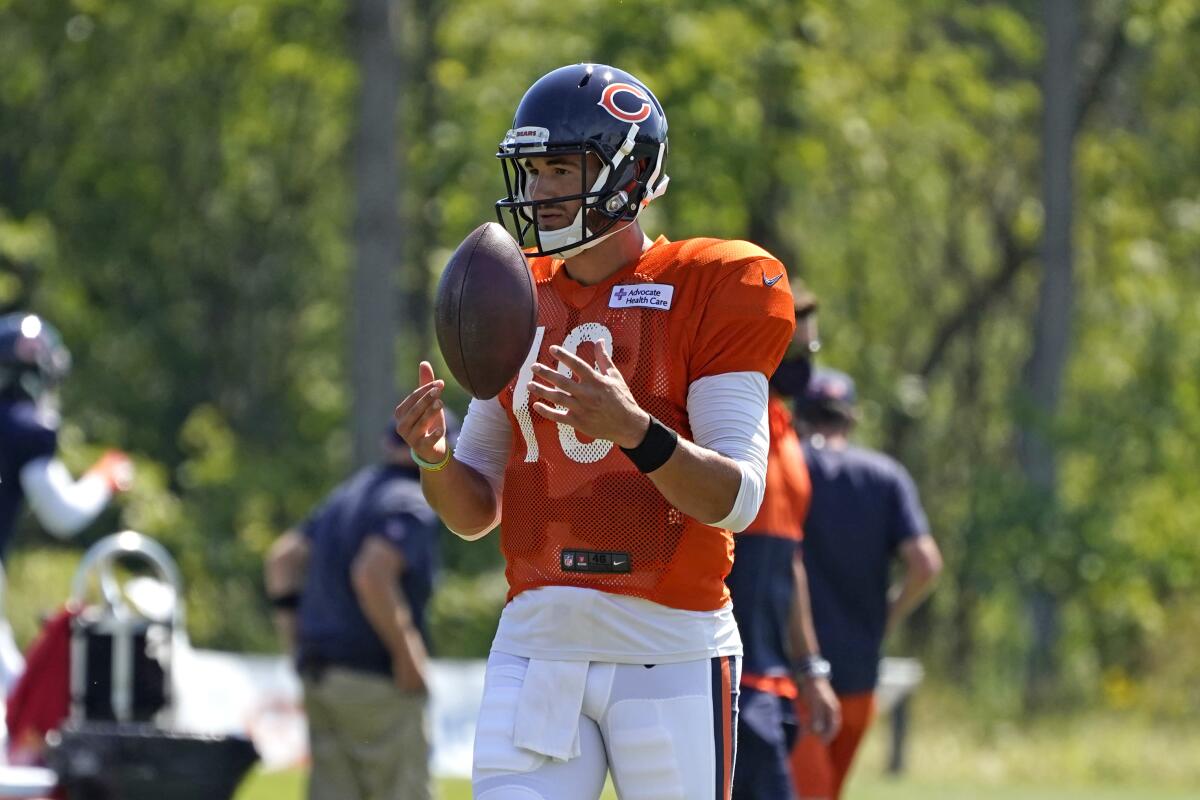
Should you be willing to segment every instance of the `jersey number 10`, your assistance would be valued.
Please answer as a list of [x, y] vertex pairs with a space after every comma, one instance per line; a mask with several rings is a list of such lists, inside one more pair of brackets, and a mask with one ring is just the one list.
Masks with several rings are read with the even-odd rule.
[[[535, 434], [528, 385], [533, 378], [532, 367], [538, 357], [546, 330], [545, 326], [538, 326], [530, 351], [518, 375], [513, 398], [513, 412], [525, 441], [526, 451], [524, 459], [526, 463], [538, 462], [540, 453], [539, 444]], [[604, 458], [612, 450], [613, 444], [610, 440], [598, 439], [585, 443], [580, 441], [575, 430], [569, 425], [558, 423], [558, 439], [564, 453], [570, 460], [583, 464], [594, 463]], [[589, 322], [578, 326], [568, 333], [561, 346], [574, 355], [583, 342], [604, 342], [609, 353], [613, 352], [612, 332], [601, 323]], [[557, 371], [569, 379], [573, 371], [564, 363], [559, 362]]]

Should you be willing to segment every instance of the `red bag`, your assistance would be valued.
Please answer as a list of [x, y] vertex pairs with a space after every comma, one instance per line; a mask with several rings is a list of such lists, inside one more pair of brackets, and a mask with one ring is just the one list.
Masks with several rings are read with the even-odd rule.
[[64, 607], [46, 623], [26, 654], [26, 669], [14, 686], [7, 701], [8, 755], [9, 763], [16, 765], [42, 765], [46, 734], [59, 727], [68, 715], [70, 700], [70, 655], [71, 621], [77, 612]]

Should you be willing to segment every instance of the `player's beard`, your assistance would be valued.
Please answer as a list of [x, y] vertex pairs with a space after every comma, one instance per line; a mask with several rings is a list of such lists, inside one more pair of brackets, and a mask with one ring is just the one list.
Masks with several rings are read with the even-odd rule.
[[811, 356], [805, 354], [785, 358], [770, 379], [770, 388], [775, 392], [786, 397], [795, 398], [802, 396], [807, 388], [812, 372], [812, 361]]

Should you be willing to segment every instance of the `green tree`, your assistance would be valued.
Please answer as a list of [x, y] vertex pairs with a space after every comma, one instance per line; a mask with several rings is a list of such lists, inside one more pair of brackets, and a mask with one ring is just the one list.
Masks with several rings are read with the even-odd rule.
[[[1200, 305], [1200, 149], [1199, 73], [1200, 5], [1196, 0], [1103, 0], [1082, 14], [1075, 108], [1075, 306], [1057, 413], [1035, 418], [1019, 389], [1033, 345], [1045, 210], [1041, 197], [1042, 4], [986, 2], [629, 0], [615, 4], [452, 2], [401, 7], [400, 168], [404, 174], [399, 363], [402, 385], [430, 346], [428, 303], [438, 268], [467, 231], [493, 216], [502, 181], [492, 156], [524, 88], [549, 69], [573, 61], [612, 62], [643, 77], [663, 101], [671, 124], [670, 192], [647, 212], [651, 233], [751, 237], [773, 247], [822, 298], [825, 363], [851, 371], [865, 400], [861, 438], [898, 456], [914, 472], [948, 561], [948, 575], [918, 622], [897, 645], [996, 710], [1017, 713], [1033, 634], [1022, 608], [1031, 587], [1044, 587], [1060, 600], [1062, 702], [1140, 702], [1169, 714], [1197, 709], [1185, 677], [1200, 666], [1195, 613], [1200, 557], [1191, 541], [1200, 513], [1195, 442], [1200, 431]], [[133, 449], [146, 477], [118, 520], [167, 541], [186, 570], [198, 639], [231, 647], [269, 644], [256, 576], [267, 541], [343, 476], [351, 461], [351, 133], [358, 80], [344, 2], [167, 0], [141, 10], [110, 0], [0, 1], [0, 307], [33, 306], [59, 323], [79, 365], [66, 393], [68, 457], [83, 460], [81, 438]], [[499, 603], [496, 544], [445, 542], [452, 575], [439, 616], [457, 654], [480, 651]], [[1052, 537], [1018, 459], [1017, 432], [1035, 423], [1058, 454]]]

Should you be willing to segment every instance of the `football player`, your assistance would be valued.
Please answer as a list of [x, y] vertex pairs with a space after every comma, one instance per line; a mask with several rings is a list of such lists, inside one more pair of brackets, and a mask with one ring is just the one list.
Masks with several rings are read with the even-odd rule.
[[789, 757], [798, 729], [792, 702], [799, 698], [807, 711], [808, 731], [828, 742], [840, 726], [840, 707], [829, 680], [830, 664], [821, 656], [811, 614], [805, 569], [800, 544], [811, 498], [811, 486], [801, 444], [793, 426], [789, 402], [804, 393], [811, 371], [812, 356], [818, 350], [816, 297], [797, 280], [793, 284], [797, 325], [791, 348], [770, 380], [769, 418], [771, 435], [765, 496], [757, 519], [736, 538], [735, 561], [727, 581], [744, 647], [739, 711], [738, 748], [733, 795], [736, 800], [772, 800], [795, 797]]
[[76, 482], [57, 455], [57, 386], [70, 369], [71, 358], [56, 329], [40, 316], [21, 312], [0, 316], [0, 559], [5, 556], [20, 508], [26, 500], [43, 528], [59, 538], [69, 538], [83, 529], [105, 508], [114, 493], [127, 489], [132, 477], [132, 463], [123, 452], [109, 450]]
[[724, 580], [733, 559], [732, 535], [754, 520], [763, 496], [768, 443], [767, 380], [788, 347], [796, 323], [784, 267], [763, 249], [744, 241], [648, 239], [639, 224], [641, 210], [666, 191], [667, 122], [659, 102], [642, 81], [614, 67], [583, 63], [551, 71], [526, 91], [498, 153], [508, 187], [497, 211], [529, 253], [538, 295], [538, 326], [527, 361], [510, 385], [493, 400], [472, 400], [455, 452], [446, 447], [441, 380], [422, 362], [418, 388], [396, 408], [397, 427], [420, 464], [425, 495], [453, 532], [475, 540], [500, 524], [509, 593], [490, 654], [474, 749], [473, 795], [480, 800], [585, 800], [599, 797], [609, 770], [622, 798], [729, 798], [732, 784], [741, 645]]
[[[806, 522], [804, 557], [811, 590], [812, 616], [819, 639], [832, 665], [832, 684], [842, 708], [844, 725], [833, 739], [804, 735], [792, 752], [792, 765], [800, 799], [838, 800], [858, 748], [872, 720], [881, 649], [885, 638], [928, 596], [943, 565], [912, 477], [900, 463], [880, 452], [853, 445], [849, 439], [858, 419], [855, 383], [845, 372], [818, 368], [797, 403], [797, 415], [807, 436], [803, 446], [812, 486], [812, 503]], [[903, 578], [889, 589], [890, 567], [897, 557], [904, 562]]]

